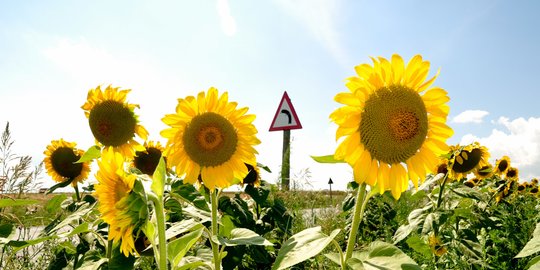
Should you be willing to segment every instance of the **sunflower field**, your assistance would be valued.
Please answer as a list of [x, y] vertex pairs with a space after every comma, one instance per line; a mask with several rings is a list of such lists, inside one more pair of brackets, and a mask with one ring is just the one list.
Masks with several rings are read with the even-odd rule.
[[[24, 188], [40, 170], [27, 174], [28, 165], [13, 178], [26, 178], [26, 184], [18, 183], [19, 191], [0, 197], [0, 269], [7, 269], [398, 269], [540, 269], [540, 228], [537, 179], [520, 179], [518, 170], [507, 156], [497, 157], [491, 165], [489, 149], [476, 142], [468, 145], [449, 145], [445, 142], [454, 134], [446, 123], [449, 111], [447, 90], [432, 85], [438, 75], [428, 78], [430, 63], [418, 55], [406, 62], [397, 53], [389, 58], [372, 58], [373, 64], [361, 64], [355, 67], [356, 75], [346, 79], [346, 91], [336, 94], [334, 99], [341, 105], [328, 117], [337, 127], [335, 152], [324, 156], [311, 156], [321, 167], [343, 162], [351, 166], [352, 179], [337, 208], [327, 204], [326, 193], [316, 193], [317, 206], [330, 212], [324, 214], [300, 205], [311, 199], [279, 189], [261, 178], [261, 170], [271, 171], [257, 159], [258, 132], [253, 123], [256, 116], [229, 98], [229, 94], [212, 87], [193, 96], [179, 98], [175, 110], [161, 119], [168, 127], [159, 133], [165, 142], [147, 140], [148, 134], [136, 112], [140, 105], [127, 102], [131, 90], [109, 86], [90, 89], [82, 108], [96, 144], [87, 150], [77, 149], [77, 143], [63, 138], [54, 138], [45, 146], [43, 162], [47, 175], [58, 183], [47, 189], [42, 201], [25, 196]], [[7, 167], [11, 160], [9, 132], [7, 128], [2, 138], [1, 161], [4, 174], [18, 172]], [[233, 185], [241, 186], [242, 192], [225, 192]], [[71, 193], [59, 193], [58, 188], [73, 189]]]

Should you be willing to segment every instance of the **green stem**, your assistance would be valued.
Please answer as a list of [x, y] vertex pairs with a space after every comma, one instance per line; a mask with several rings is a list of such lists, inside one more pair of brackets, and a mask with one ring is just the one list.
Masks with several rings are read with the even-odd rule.
[[440, 188], [439, 195], [437, 202], [437, 208], [439, 208], [441, 203], [442, 203], [442, 200], [444, 188], [448, 178], [448, 173], [450, 172], [447, 172], [444, 177], [443, 179], [443, 183], [442, 183]]
[[[346, 265], [347, 260], [351, 258], [354, 248], [356, 241], [356, 236], [358, 229], [359, 224], [363, 217], [363, 209], [365, 205], [364, 203], [366, 187], [366, 183], [362, 183], [357, 193], [356, 199], [353, 219], [351, 228], [349, 236], [347, 243], [346, 252], [344, 262]], [[342, 267], [343, 269], [343, 264]]]
[[81, 200], [81, 198], [79, 192], [78, 185], [75, 185], [74, 187], [76, 195], [77, 201], [78, 202], [82, 201]]
[[221, 268], [221, 261], [219, 253], [219, 243], [213, 243], [213, 239], [218, 236], [218, 221], [217, 216], [218, 196], [218, 191], [217, 189], [213, 191], [212, 190], [210, 199], [211, 201], [211, 205], [212, 223], [211, 221], [212, 232], [211, 239], [212, 247], [214, 262], [214, 269], [216, 270], [220, 270]]
[[332, 240], [332, 242], [338, 251], [339, 253], [340, 262], [341, 268], [342, 270], [346, 270], [347, 269], [346, 264], [344, 260], [344, 255], [341, 248], [339, 244], [336, 240]]
[[166, 234], [165, 219], [163, 201], [154, 194], [150, 192], [147, 195], [150, 200], [154, 203], [155, 210], [157, 222], [158, 236], [159, 260], [158, 264], [160, 270], [167, 270], [167, 246], [165, 232]]
[[[112, 257], [113, 241], [114, 240], [109, 239], [107, 245], [107, 255], [106, 255], [108, 260], [110, 261]], [[110, 231], [110, 227], [109, 225], [109, 229]]]

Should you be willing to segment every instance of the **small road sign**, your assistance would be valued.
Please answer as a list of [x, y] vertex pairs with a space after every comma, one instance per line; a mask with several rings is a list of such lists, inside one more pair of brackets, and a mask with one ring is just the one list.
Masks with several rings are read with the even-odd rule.
[[296, 129], [301, 129], [302, 126], [294, 108], [288, 95], [286, 91], [285, 91], [282, 98], [274, 117], [271, 125], [269, 131], [287, 130]]

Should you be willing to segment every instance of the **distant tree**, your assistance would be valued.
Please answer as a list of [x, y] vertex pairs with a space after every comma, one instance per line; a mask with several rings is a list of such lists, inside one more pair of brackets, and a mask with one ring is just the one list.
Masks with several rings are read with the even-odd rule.
[[8, 121], [2, 135], [0, 141], [0, 192], [4, 193], [15, 194], [19, 197], [23, 194], [38, 189], [41, 184], [38, 180], [43, 170], [43, 162], [32, 168], [32, 157], [28, 156], [19, 156], [14, 153], [12, 148], [15, 141], [12, 139]]

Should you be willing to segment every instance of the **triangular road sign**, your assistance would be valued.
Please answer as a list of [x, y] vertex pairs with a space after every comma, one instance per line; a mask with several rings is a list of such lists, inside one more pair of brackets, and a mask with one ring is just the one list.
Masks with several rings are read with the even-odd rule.
[[302, 127], [298, 117], [294, 108], [286, 91], [285, 91], [282, 98], [271, 125], [269, 131], [287, 130], [296, 129], [301, 129]]

